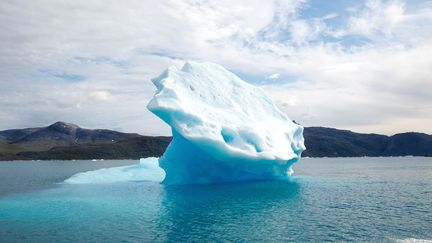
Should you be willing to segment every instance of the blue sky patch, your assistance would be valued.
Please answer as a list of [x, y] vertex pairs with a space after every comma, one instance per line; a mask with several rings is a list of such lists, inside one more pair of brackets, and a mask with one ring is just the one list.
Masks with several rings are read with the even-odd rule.
[[83, 81], [87, 78], [85, 76], [77, 74], [65, 72], [60, 70], [48, 69], [39, 69], [39, 72], [43, 74], [55, 77], [63, 80], [69, 82], [78, 82]]

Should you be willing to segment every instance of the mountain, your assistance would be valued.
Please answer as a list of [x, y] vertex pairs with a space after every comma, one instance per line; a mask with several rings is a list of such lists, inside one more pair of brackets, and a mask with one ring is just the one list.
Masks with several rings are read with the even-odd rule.
[[305, 144], [307, 149], [303, 154], [303, 156], [316, 157], [342, 157], [365, 156], [380, 156], [385, 149], [389, 139], [386, 135], [370, 134], [364, 134], [356, 133], [346, 130], [341, 130], [332, 128], [316, 127], [308, 127], [304, 129]]
[[[49, 159], [66, 160], [73, 159], [135, 159], [153, 156], [161, 156], [171, 141], [171, 137], [156, 137], [144, 136], [134, 133], [123, 133], [110, 130], [96, 129], [85, 129], [73, 124], [62, 122], [57, 122], [47, 127], [5, 130], [0, 132], [0, 160], [14, 160], [21, 159], [25, 160], [36, 159], [44, 160]], [[304, 131], [305, 143], [307, 149], [302, 155], [306, 157], [348, 157], [371, 156], [404, 156], [408, 155], [419, 156], [432, 156], [432, 135], [412, 132], [398, 134], [390, 136], [375, 134], [363, 134], [345, 130], [321, 127], [306, 127]]]
[[92, 159], [139, 159], [145, 157], [160, 157], [164, 152], [171, 141], [171, 137], [151, 137], [141, 136], [109, 144], [85, 144], [55, 147], [46, 151], [31, 151], [19, 152], [15, 155], [21, 159], [52, 160]]
[[34, 154], [35, 152], [39, 152], [47, 151], [53, 148], [62, 147], [66, 147], [82, 145], [96, 145], [113, 144], [119, 141], [140, 137], [141, 135], [134, 133], [123, 133], [115, 131], [102, 129], [94, 129], [96, 130], [81, 128], [74, 124], [63, 122], [58, 122], [46, 127], [19, 129], [15, 129], [0, 131], [0, 160], [17, 159], [32, 159], [33, 157], [26, 156], [24, 157], [18, 155], [22, 153]]
[[382, 154], [383, 156], [394, 155], [402, 156], [411, 155], [432, 155], [432, 136], [422, 133], [409, 132], [407, 133], [401, 133], [390, 137], [385, 150]]
[[32, 133], [41, 129], [42, 128], [29, 128], [25, 129], [14, 129], [2, 131], [0, 131], [0, 140], [6, 142], [10, 143], [14, 141], [24, 137]]
[[62, 122], [57, 122], [47, 127], [37, 128], [17, 129], [2, 131], [0, 131], [0, 135], [8, 144], [17, 145], [25, 149], [42, 151], [59, 146], [68, 146], [80, 144], [97, 143], [97, 144], [104, 143], [114, 143], [118, 141], [141, 136], [137, 134], [124, 133], [108, 130], [99, 129], [95, 130], [81, 128], [74, 124]]
[[315, 157], [350, 157], [373, 156], [405, 156], [409, 155], [416, 156], [425, 156], [432, 155], [432, 135], [412, 132], [398, 134], [390, 136], [375, 134], [364, 134], [352, 132], [352, 131], [321, 127], [306, 127], [304, 131], [305, 143], [307, 149], [302, 156]]

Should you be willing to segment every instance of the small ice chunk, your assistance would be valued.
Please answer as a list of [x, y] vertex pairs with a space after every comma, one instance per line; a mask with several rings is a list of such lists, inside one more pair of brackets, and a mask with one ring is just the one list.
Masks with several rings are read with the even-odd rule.
[[158, 158], [150, 157], [151, 158], [140, 159], [139, 163], [134, 165], [117, 167], [100, 169], [92, 171], [84, 172], [76, 174], [64, 181], [65, 183], [72, 184], [90, 184], [113, 183], [117, 182], [140, 181], [151, 181], [160, 182], [164, 179], [165, 175], [164, 170], [159, 167], [158, 162]]

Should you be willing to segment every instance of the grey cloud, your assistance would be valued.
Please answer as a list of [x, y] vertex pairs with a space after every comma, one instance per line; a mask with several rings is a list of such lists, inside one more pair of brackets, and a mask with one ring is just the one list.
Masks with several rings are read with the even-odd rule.
[[[269, 1], [196, 1], [147, 1], [132, 0], [123, 2], [107, 1], [31, 1], [17, 0], [0, 3], [0, 106], [0, 129], [29, 126], [40, 126], [59, 120], [74, 122], [90, 128], [113, 128], [149, 134], [170, 134], [169, 128], [146, 110], [145, 106], [155, 90], [150, 80], [167, 67], [173, 65], [180, 66], [185, 58], [217, 62], [232, 70], [258, 77], [265, 77], [273, 73], [280, 73], [278, 83], [264, 82], [265, 89], [291, 117], [308, 125], [323, 125], [390, 133], [405, 130], [419, 130], [431, 133], [432, 110], [431, 97], [432, 55], [430, 5], [407, 9], [402, 6], [401, 11], [387, 16], [402, 16], [402, 20], [393, 22], [388, 35], [374, 33], [389, 20], [378, 17], [381, 12], [365, 7], [362, 12], [352, 13], [352, 18], [339, 29], [331, 28], [322, 21], [325, 17], [305, 20], [299, 13], [306, 2], [301, 0]], [[355, 34], [360, 38], [368, 39], [367, 45], [348, 48], [339, 42], [329, 43], [321, 39], [320, 35], [347, 36]], [[365, 22], [371, 14], [375, 21], [369, 33], [354, 30], [351, 21]], [[292, 35], [298, 26], [304, 26], [304, 33], [298, 33], [295, 40], [283, 37]], [[391, 8], [390, 2], [382, 2], [384, 8]], [[79, 82], [64, 82], [65, 79], [79, 80]], [[289, 77], [289, 82], [284, 82], [284, 77]]]

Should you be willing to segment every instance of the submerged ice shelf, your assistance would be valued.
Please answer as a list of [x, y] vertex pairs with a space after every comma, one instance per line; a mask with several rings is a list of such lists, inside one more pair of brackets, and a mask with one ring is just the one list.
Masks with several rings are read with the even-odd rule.
[[173, 140], [159, 161], [160, 167], [164, 169], [166, 174], [164, 184], [202, 183], [263, 179], [287, 176], [293, 163], [298, 161], [304, 148], [303, 127], [292, 122], [285, 114], [280, 111], [261, 89], [245, 82], [221, 66], [213, 63], [205, 63], [187, 62], [180, 71], [174, 67], [169, 68], [152, 81], [158, 90], [148, 105], [148, 109], [172, 127]]
[[79, 173], [65, 180], [65, 183], [70, 184], [88, 184], [111, 183], [120, 182], [143, 181], [150, 181], [161, 182], [165, 176], [165, 172], [159, 167], [158, 162], [158, 158], [151, 157], [149, 158], [141, 159], [139, 164], [118, 167], [108, 168], [85, 172]]

